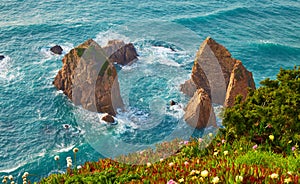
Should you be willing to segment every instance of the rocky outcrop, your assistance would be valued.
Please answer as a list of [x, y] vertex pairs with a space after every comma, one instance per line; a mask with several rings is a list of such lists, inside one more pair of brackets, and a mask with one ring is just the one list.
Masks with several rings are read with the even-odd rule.
[[224, 105], [226, 107], [231, 107], [234, 105], [235, 97], [238, 95], [242, 95], [242, 100], [246, 100], [245, 99], [247, 96], [248, 92], [248, 88], [256, 89], [255, 88], [255, 82], [254, 84], [252, 73], [250, 72], [243, 66], [241, 61], [237, 61], [235, 64], [233, 69], [231, 75], [228, 87], [227, 89], [226, 98]]
[[230, 52], [224, 47], [208, 36], [200, 47], [197, 53], [192, 70], [191, 79], [187, 80], [181, 87], [181, 91], [187, 95], [192, 97], [186, 109], [185, 118], [186, 122], [196, 128], [204, 128], [209, 122], [208, 117], [213, 118], [209, 121], [215, 121], [215, 116], [212, 109], [210, 112], [211, 106], [211, 102], [229, 107], [233, 106], [237, 95], [242, 95], [244, 101], [248, 93], [248, 88], [255, 89], [255, 84], [251, 73], [242, 65], [241, 61], [237, 60], [231, 56]]
[[101, 119], [106, 122], [109, 123], [114, 123], [115, 121], [113, 117], [111, 115], [107, 114], [105, 115], [104, 115]]
[[2, 60], [6, 57], [4, 55], [0, 55], [0, 60]]
[[50, 51], [55, 54], [61, 55], [63, 50], [61, 46], [57, 45], [56, 45], [52, 47], [51, 46]]
[[129, 64], [134, 61], [138, 59], [137, 58], [138, 55], [134, 46], [132, 43], [125, 44], [123, 41], [119, 40], [112, 40], [107, 43], [107, 44], [103, 49], [107, 55], [109, 59], [112, 63], [116, 63], [124, 66], [125, 65]]
[[75, 105], [80, 105], [84, 108], [91, 111], [95, 111], [112, 115], [116, 115], [116, 108], [123, 108], [123, 102], [121, 98], [120, 93], [116, 69], [112, 63], [108, 61], [104, 50], [94, 41], [90, 39], [73, 49], [63, 57], [63, 66], [56, 76], [53, 83], [57, 89], [61, 90], [72, 100]]
[[[232, 58], [230, 52], [223, 46], [218, 43], [214, 40], [212, 38], [208, 37], [202, 44], [196, 55], [192, 71], [191, 78], [182, 85], [181, 86], [181, 91], [190, 96], [198, 89], [203, 88], [209, 95], [211, 97], [212, 103], [228, 106], [232, 105], [236, 95], [240, 94], [246, 97], [248, 90], [247, 88], [249, 87], [254, 89], [255, 87], [251, 72], [247, 71], [240, 61], [239, 61], [234, 58]], [[237, 67], [243, 70], [242, 77], [234, 78], [234, 72], [236, 67]], [[236, 86], [232, 87], [233, 84], [238, 84], [244, 87], [242, 88]], [[228, 84], [233, 83], [231, 86]], [[234, 80], [234, 82], [230, 81]]]
[[211, 101], [211, 99], [208, 94], [204, 89], [201, 88], [196, 91], [186, 107], [186, 112], [184, 116], [185, 121], [190, 125], [195, 128], [200, 129], [205, 128], [208, 124], [216, 126], [216, 120]]

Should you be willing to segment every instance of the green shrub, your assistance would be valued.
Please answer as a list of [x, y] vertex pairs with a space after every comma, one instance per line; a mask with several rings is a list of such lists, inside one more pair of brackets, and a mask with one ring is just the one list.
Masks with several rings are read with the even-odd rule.
[[[268, 142], [269, 144], [275, 151], [280, 152], [284, 150], [289, 151], [291, 147], [288, 143], [292, 141], [294, 145], [300, 142], [300, 67], [289, 70], [281, 69], [276, 80], [267, 79], [261, 82], [262, 86], [256, 90], [250, 92], [245, 102], [241, 102], [241, 98], [239, 96], [236, 103], [232, 108], [228, 108], [225, 110], [223, 124], [226, 128], [226, 133], [229, 138], [239, 138], [242, 136], [248, 137], [255, 141], [263, 143]], [[268, 139], [270, 135], [274, 135], [274, 140], [272, 141]]]

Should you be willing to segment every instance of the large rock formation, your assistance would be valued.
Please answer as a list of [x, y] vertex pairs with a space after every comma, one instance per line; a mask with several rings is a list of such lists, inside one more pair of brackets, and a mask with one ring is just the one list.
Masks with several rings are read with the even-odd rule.
[[185, 119], [187, 123], [196, 128], [203, 128], [208, 122], [208, 117], [211, 117], [211, 122], [215, 121], [215, 116], [213, 110], [209, 111], [211, 107], [211, 102], [229, 107], [233, 106], [236, 95], [242, 95], [244, 101], [248, 93], [248, 88], [255, 89], [254, 81], [251, 73], [242, 65], [241, 61], [232, 58], [230, 52], [223, 46], [219, 44], [209, 36], [202, 44], [196, 55], [196, 56], [192, 70], [191, 79], [187, 80], [181, 87], [181, 91], [191, 97], [192, 97], [186, 109]]
[[124, 106], [120, 94], [119, 86], [116, 69], [112, 63], [108, 61], [105, 51], [94, 41], [90, 39], [73, 49], [63, 57], [63, 67], [58, 73], [53, 83], [57, 89], [62, 90], [76, 105], [80, 105], [87, 110], [94, 111], [116, 115], [116, 109]]
[[134, 61], [138, 59], [137, 58], [138, 55], [134, 46], [132, 43], [125, 44], [122, 40], [112, 40], [108, 42], [106, 46], [103, 47], [103, 49], [109, 58], [110, 61], [114, 63], [117, 63], [121, 65], [125, 65], [129, 64]]
[[[243, 96], [243, 100], [245, 98], [248, 92], [248, 87], [255, 89], [254, 79], [253, 81], [252, 73], [248, 71], [242, 64], [239, 60], [232, 58], [230, 52], [223, 46], [219, 44], [214, 40], [212, 38], [208, 37], [202, 44], [195, 58], [194, 65], [192, 70], [191, 79], [185, 82], [181, 87], [182, 92], [190, 96], [198, 89], [203, 88], [210, 96], [213, 103], [219, 104], [227, 106], [233, 106], [235, 97], [239, 94]], [[242, 69], [241, 76], [237, 77], [233, 73], [238, 71]], [[243, 88], [236, 86], [243, 86]], [[237, 67], [239, 70], [236, 70]]]
[[204, 128], [209, 124], [215, 126], [216, 124], [216, 119], [213, 110], [211, 99], [208, 94], [204, 89], [201, 88], [196, 91], [186, 107], [186, 112], [184, 116], [185, 121], [190, 125], [195, 128], [199, 129]]

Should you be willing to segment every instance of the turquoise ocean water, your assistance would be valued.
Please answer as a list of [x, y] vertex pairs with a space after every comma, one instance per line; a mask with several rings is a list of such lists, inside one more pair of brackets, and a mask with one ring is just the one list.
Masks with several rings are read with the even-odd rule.
[[[57, 170], [53, 157], [58, 154], [63, 161], [66, 156], [72, 156], [72, 148], [76, 147], [80, 149], [77, 162], [81, 164], [88, 160], [96, 160], [109, 154], [115, 145], [108, 146], [103, 143], [111, 136], [129, 143], [145, 143], [158, 142], [170, 134], [181, 119], [182, 112], [162, 109], [153, 99], [164, 99], [163, 103], [173, 99], [183, 104], [188, 100], [179, 92], [178, 85], [188, 79], [196, 51], [203, 40], [209, 35], [223, 45], [253, 73], [257, 87], [261, 80], [268, 77], [274, 78], [281, 67], [290, 68], [300, 64], [300, 2], [296, 0], [269, 0], [259, 1], [249, 0], [243, 1], [229, 0], [223, 1], [193, 0], [181, 1], [175, 0], [157, 1], [133, 1], [114, 0], [100, 2], [95, 0], [60, 1], [56, 0], [40, 1], [0, 0], [0, 54], [5, 55], [6, 59], [0, 61], [0, 177], [10, 174], [20, 178], [25, 170], [36, 175], [30, 178], [35, 181]], [[107, 40], [119, 38], [135, 43], [141, 59], [134, 65], [120, 69], [120, 84], [129, 111], [118, 116], [119, 125], [115, 127], [100, 126], [101, 133], [97, 135], [100, 146], [96, 148], [90, 144], [89, 124], [94, 124], [87, 112], [75, 106], [61, 93], [56, 90], [52, 84], [53, 79], [62, 65], [62, 56], [52, 56], [48, 49], [57, 43], [66, 51], [92, 37], [102, 46]], [[173, 53], [169, 48], [170, 44], [179, 51]], [[154, 109], [159, 116], [149, 116]], [[144, 130], [145, 124], [154, 127]], [[69, 130], [64, 128], [64, 124], [70, 124]], [[149, 26], [150, 22], [159, 26]], [[64, 161], [60, 163], [64, 170]], [[159, 122], [159, 125], [150, 123]], [[147, 37], [148, 32], [152, 37]]]

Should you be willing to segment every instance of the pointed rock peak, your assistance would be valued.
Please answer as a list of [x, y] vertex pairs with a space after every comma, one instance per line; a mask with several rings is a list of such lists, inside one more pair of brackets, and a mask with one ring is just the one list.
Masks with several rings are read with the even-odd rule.
[[209, 46], [211, 50], [215, 55], [218, 59], [221, 59], [225, 57], [231, 57], [231, 53], [222, 45], [217, 42], [212, 38], [211, 37], [207, 37], [204, 41], [200, 47], [200, 51], [202, 51], [204, 46]]
[[[92, 39], [89, 39], [87, 40], [81, 44], [72, 49], [66, 56], [69, 56], [70, 55], [74, 57], [78, 57], [81, 58], [85, 52], [87, 50], [92, 48], [93, 47], [97, 47], [99, 51], [101, 47]], [[64, 60], [63, 61], [64, 63]]]
[[87, 48], [92, 44], [97, 44], [93, 39], [89, 39], [79, 45], [74, 48]]

